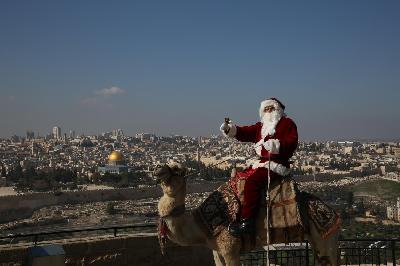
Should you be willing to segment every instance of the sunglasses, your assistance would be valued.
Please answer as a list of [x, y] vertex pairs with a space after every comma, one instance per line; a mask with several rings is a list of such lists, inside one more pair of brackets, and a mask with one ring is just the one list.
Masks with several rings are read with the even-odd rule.
[[271, 112], [275, 110], [275, 107], [273, 106], [267, 106], [264, 108], [264, 112]]

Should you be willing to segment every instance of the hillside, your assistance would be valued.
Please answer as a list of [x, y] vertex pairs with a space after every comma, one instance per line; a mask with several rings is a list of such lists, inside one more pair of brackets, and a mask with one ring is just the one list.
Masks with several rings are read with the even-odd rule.
[[375, 180], [355, 185], [351, 189], [355, 194], [357, 196], [371, 196], [376, 197], [382, 199], [386, 201], [395, 201], [397, 197], [400, 197], [400, 183], [393, 181], [381, 179], [379, 180]]

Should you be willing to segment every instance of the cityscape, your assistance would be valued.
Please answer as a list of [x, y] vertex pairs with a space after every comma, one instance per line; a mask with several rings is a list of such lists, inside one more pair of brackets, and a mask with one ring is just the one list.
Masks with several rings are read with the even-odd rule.
[[[133, 136], [126, 136], [121, 128], [95, 135], [76, 135], [72, 130], [63, 135], [60, 127], [55, 126], [48, 135], [41, 137], [27, 130], [26, 136], [14, 136], [0, 141], [0, 186], [1, 196], [21, 196], [36, 193], [77, 193], [85, 191], [95, 192], [108, 190], [154, 188], [158, 187], [152, 175], [155, 166], [174, 161], [184, 164], [189, 170], [190, 182], [199, 184], [220, 183], [228, 179], [233, 168], [242, 169], [256, 156], [252, 144], [239, 142], [222, 136], [199, 137], [183, 136], [159, 136], [148, 133], [138, 133]], [[292, 174], [302, 190], [314, 193], [336, 208], [351, 228], [353, 224], [364, 224], [373, 228], [367, 234], [379, 233], [379, 236], [387, 236], [400, 229], [400, 142], [327, 141], [323, 142], [301, 142], [295, 154], [292, 158]], [[111, 202], [76, 202], [77, 205], [43, 206], [25, 214], [20, 213], [19, 219], [3, 219], [2, 229], [4, 233], [29, 231], [40, 227], [57, 226], [68, 227], [98, 225], [99, 219], [104, 224], [111, 224], [133, 222], [155, 222], [157, 217], [156, 204], [158, 198], [150, 197], [146, 199]], [[188, 205], [195, 208], [212, 190], [192, 194], [187, 198], [192, 202]], [[344, 228], [343, 234], [354, 237], [364, 233]], [[124, 215], [112, 215], [114, 208]], [[376, 230], [387, 226], [388, 230]], [[378, 189], [382, 185], [382, 192]]]

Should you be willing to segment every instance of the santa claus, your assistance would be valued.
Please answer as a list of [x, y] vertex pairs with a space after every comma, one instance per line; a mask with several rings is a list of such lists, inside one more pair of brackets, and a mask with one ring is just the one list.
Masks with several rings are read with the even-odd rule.
[[284, 113], [285, 106], [276, 98], [271, 98], [261, 102], [259, 111], [260, 115], [260, 122], [250, 126], [238, 126], [234, 124], [225, 122], [221, 125], [220, 129], [225, 136], [233, 138], [243, 142], [250, 142], [254, 143], [254, 148], [259, 158], [253, 161], [251, 166], [238, 174], [246, 179], [244, 190], [244, 202], [241, 211], [241, 219], [228, 227], [232, 235], [239, 236], [245, 233], [255, 233], [255, 228], [254, 223], [258, 208], [259, 196], [262, 189], [266, 186], [268, 179], [268, 166], [270, 169], [270, 179], [280, 179], [290, 174], [290, 166], [289, 161], [297, 147], [298, 141], [298, 137], [296, 124], [289, 118]]

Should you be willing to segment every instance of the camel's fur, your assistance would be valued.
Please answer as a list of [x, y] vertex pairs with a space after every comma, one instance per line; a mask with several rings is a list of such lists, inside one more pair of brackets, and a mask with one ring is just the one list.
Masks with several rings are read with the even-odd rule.
[[[231, 266], [236, 265], [240, 265], [240, 253], [243, 247], [241, 238], [233, 237], [226, 228], [219, 233], [216, 237], [208, 237], [198, 225], [190, 212], [186, 212], [181, 215], [172, 217], [167, 215], [176, 207], [185, 204], [186, 188], [186, 184], [185, 169], [179, 164], [174, 163], [162, 166], [155, 171], [155, 175], [161, 183], [161, 186], [164, 194], [159, 201], [158, 208], [160, 216], [164, 218], [168, 227], [167, 235], [170, 240], [182, 246], [204, 246], [213, 250], [215, 265], [226, 265]], [[312, 222], [310, 222], [309, 234], [303, 237], [310, 242], [321, 265], [330, 265], [334, 266], [339, 265], [337, 256], [338, 232], [326, 240], [322, 239]], [[262, 247], [266, 245], [266, 234], [265, 230], [257, 230], [256, 243], [256, 248]], [[257, 228], [263, 225], [262, 219], [258, 219]], [[258, 217], [262, 218], [265, 217], [265, 213], [261, 210]]]

